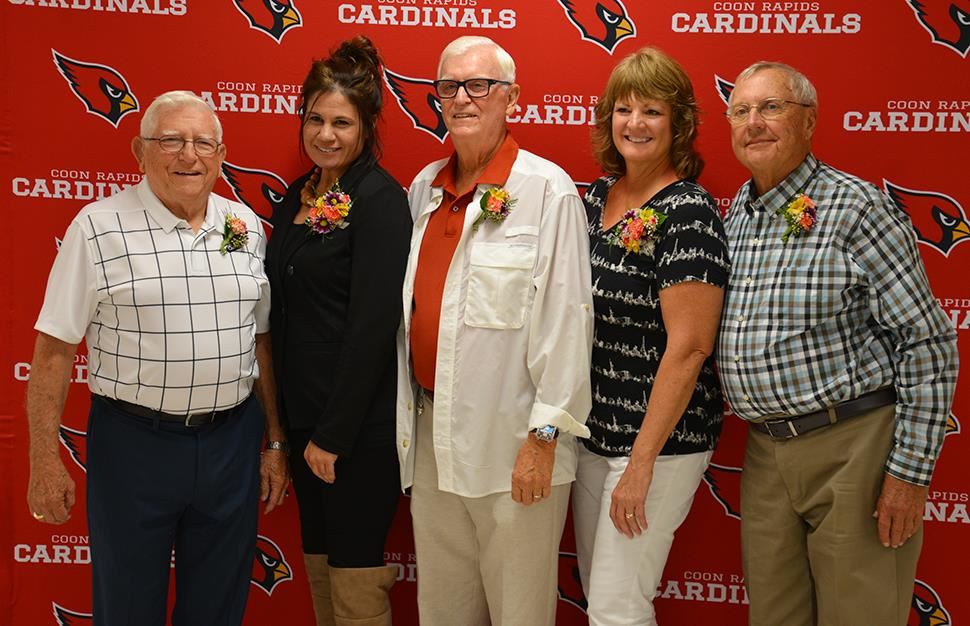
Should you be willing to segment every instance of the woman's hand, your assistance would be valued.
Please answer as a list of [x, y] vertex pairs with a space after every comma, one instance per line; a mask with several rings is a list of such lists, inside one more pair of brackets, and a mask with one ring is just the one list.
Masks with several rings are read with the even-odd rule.
[[652, 481], [653, 463], [638, 462], [632, 456], [625, 470], [613, 491], [611, 500], [610, 516], [618, 532], [632, 539], [647, 529], [648, 524], [644, 510], [646, 498]]
[[335, 470], [335, 464], [339, 456], [326, 451], [310, 441], [304, 451], [304, 457], [308, 465], [316, 476], [328, 484], [332, 484], [336, 481]]

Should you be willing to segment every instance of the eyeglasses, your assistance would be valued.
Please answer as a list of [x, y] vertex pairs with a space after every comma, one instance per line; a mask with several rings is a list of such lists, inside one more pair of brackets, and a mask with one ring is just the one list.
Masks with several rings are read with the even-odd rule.
[[511, 85], [512, 83], [508, 81], [485, 78], [473, 78], [462, 81], [448, 80], [437, 80], [432, 83], [439, 98], [448, 99], [456, 97], [459, 89], [463, 87], [470, 98], [480, 98], [488, 95], [492, 85]]
[[206, 157], [214, 155], [221, 144], [211, 139], [204, 138], [191, 140], [187, 140], [178, 136], [167, 136], [165, 137], [141, 137], [141, 139], [148, 141], [157, 141], [162, 151], [169, 153], [178, 153], [182, 151], [187, 143], [193, 144], [195, 153], [199, 156]]
[[757, 112], [759, 116], [766, 120], [771, 120], [776, 119], [784, 114], [789, 107], [788, 105], [795, 105], [809, 108], [814, 105], [777, 98], [767, 98], [758, 103], [757, 105], [739, 104], [729, 108], [725, 114], [732, 125], [737, 126], [744, 124], [748, 121], [752, 108]]

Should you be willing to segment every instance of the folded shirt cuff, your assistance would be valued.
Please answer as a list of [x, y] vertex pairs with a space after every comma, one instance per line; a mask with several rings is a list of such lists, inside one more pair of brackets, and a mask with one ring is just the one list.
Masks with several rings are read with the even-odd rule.
[[577, 421], [567, 412], [561, 408], [536, 402], [533, 405], [529, 420], [529, 431], [547, 425], [552, 425], [558, 428], [561, 433], [567, 433], [584, 438], [590, 438], [590, 430], [582, 423]]

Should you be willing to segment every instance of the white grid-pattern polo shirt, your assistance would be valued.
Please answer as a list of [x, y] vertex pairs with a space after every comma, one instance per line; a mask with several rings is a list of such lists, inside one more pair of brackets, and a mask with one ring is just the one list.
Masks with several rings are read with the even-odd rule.
[[[144, 180], [140, 184], [83, 208], [70, 224], [51, 271], [43, 306], [34, 329], [69, 343], [87, 340], [89, 364], [88, 384], [91, 392], [173, 414], [189, 414], [224, 409], [237, 405], [249, 395], [258, 371], [255, 359], [255, 334], [269, 331], [269, 285], [264, 269], [266, 239], [258, 219], [248, 207], [210, 193], [204, 222], [197, 232], [163, 205]], [[249, 233], [248, 245], [223, 255], [219, 250], [228, 213], [245, 220]]]

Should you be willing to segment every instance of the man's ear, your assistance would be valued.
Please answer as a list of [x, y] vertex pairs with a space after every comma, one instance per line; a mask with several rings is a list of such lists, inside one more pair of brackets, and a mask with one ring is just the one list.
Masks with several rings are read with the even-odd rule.
[[806, 132], [809, 139], [813, 136], [817, 123], [817, 106], [813, 106], [808, 110], [808, 114], [806, 117]]
[[514, 113], [516, 104], [520, 94], [520, 86], [517, 84], [513, 84], [508, 88], [507, 99], [506, 114], [510, 115]]
[[132, 152], [139, 166], [139, 171], [144, 174], [145, 173], [144, 160], [144, 154], [145, 146], [144, 139], [143, 141], [139, 135], [132, 138], [131, 147]]

